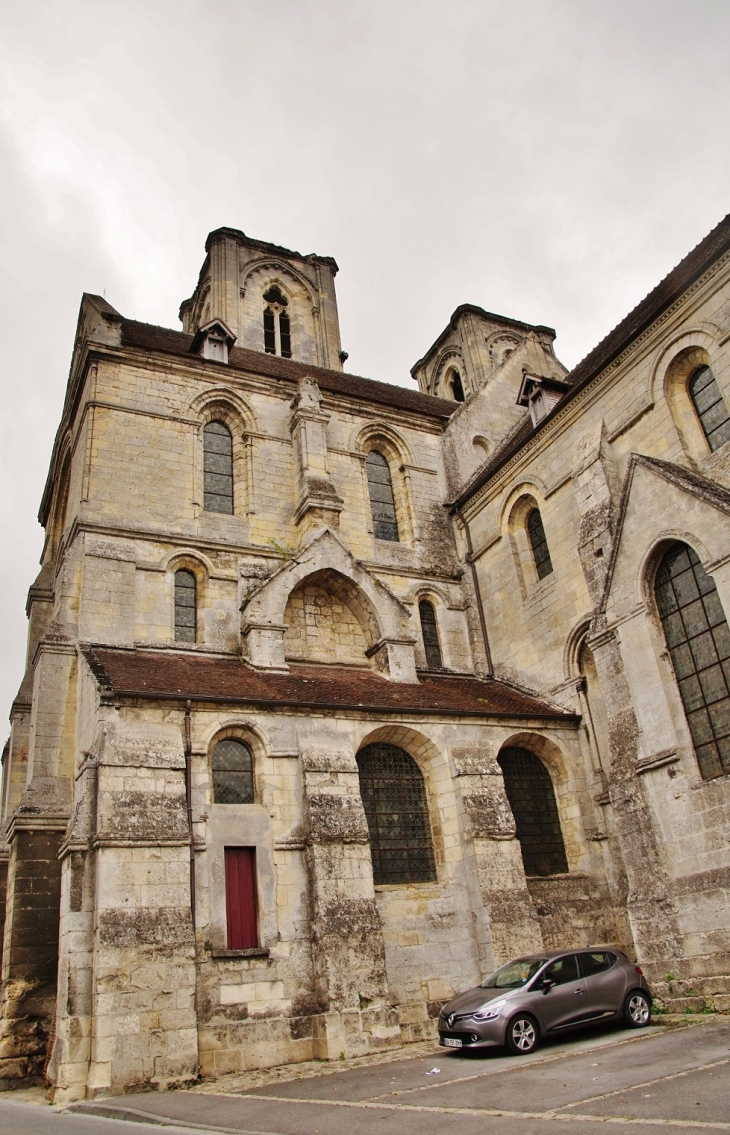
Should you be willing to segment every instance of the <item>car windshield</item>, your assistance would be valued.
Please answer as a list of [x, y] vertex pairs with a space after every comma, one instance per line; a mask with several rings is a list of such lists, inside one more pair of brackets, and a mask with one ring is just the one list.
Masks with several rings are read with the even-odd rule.
[[479, 987], [483, 988], [512, 989], [521, 987], [527, 984], [531, 979], [545, 963], [547, 959], [526, 958], [513, 961], [504, 966], [485, 979]]

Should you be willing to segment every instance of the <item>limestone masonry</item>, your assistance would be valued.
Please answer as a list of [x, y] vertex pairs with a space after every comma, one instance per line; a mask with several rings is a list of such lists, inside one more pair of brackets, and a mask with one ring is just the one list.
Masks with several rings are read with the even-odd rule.
[[332, 258], [293, 252], [225, 227], [210, 234], [198, 284], [181, 308], [182, 332], [128, 320], [98, 295], [83, 296], [65, 403], [40, 512], [46, 535], [40, 574], [29, 591], [27, 669], [14, 704], [4, 757], [0, 866], [6, 875], [0, 1031], [0, 1087], [47, 1079], [56, 1103], [312, 1058], [337, 1059], [432, 1036], [441, 1004], [517, 953], [614, 942], [638, 960], [665, 1002], [730, 1008], [730, 414], [730, 221], [728, 216], [569, 374], [553, 352], [555, 332], [464, 304], [412, 371], [418, 390], [371, 381], [343, 371]]

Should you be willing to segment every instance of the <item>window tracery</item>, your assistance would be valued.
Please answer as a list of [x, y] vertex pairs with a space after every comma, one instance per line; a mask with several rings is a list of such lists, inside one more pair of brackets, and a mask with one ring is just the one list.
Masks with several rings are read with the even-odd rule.
[[290, 317], [287, 310], [288, 300], [277, 285], [271, 285], [263, 295], [266, 306], [263, 313], [265, 352], [285, 358], [292, 358]]
[[713, 578], [707, 574], [693, 549], [685, 543], [677, 542], [664, 554], [655, 581], [656, 601], [702, 779], [710, 779], [730, 771], [730, 630]]
[[424, 780], [418, 765], [406, 751], [394, 745], [375, 743], [364, 747], [357, 755], [360, 789], [369, 831], [374, 880], [375, 884], [390, 884], [428, 882], [436, 879], [435, 861]]

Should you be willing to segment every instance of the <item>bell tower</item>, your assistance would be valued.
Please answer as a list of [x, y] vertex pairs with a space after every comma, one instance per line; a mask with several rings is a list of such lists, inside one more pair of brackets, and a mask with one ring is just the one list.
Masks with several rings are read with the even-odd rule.
[[270, 354], [334, 370], [341, 370], [346, 357], [341, 348], [334, 278], [339, 268], [333, 258], [300, 253], [246, 236], [241, 230], [221, 228], [210, 233], [206, 242], [206, 255], [195, 291], [179, 308], [184, 331], [194, 335], [211, 321], [219, 320], [235, 334], [237, 347]]

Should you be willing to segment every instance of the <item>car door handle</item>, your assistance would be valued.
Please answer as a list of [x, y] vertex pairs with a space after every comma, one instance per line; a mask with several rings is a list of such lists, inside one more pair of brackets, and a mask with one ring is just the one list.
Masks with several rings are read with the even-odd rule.
[[580, 995], [584, 993], [584, 990], [580, 988], [579, 988], [574, 991], [577, 995]]

